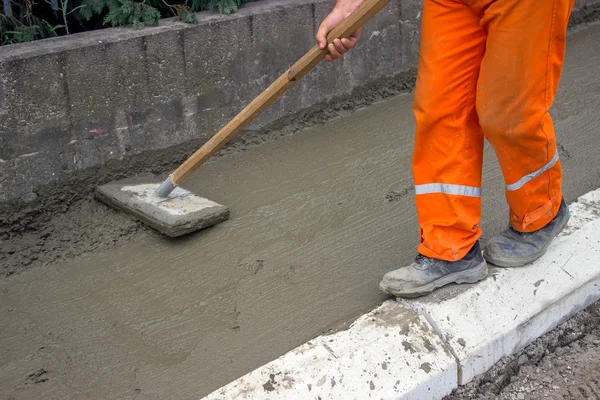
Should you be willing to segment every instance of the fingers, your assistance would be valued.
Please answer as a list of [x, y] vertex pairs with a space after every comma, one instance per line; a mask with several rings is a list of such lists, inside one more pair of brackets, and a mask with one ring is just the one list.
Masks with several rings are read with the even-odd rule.
[[334, 8], [325, 18], [320, 25], [316, 35], [317, 42], [319, 46], [319, 48], [324, 49], [327, 47], [327, 40], [326, 36], [332, 29], [341, 23], [346, 16], [344, 11], [337, 7]]
[[362, 34], [362, 27], [361, 27], [348, 38], [342, 39], [342, 43], [343, 43], [345, 47], [349, 49], [354, 47], [358, 42]]
[[362, 28], [360, 28], [348, 38], [336, 39], [331, 43], [327, 44], [327, 35], [330, 30], [329, 28], [328, 17], [322, 23], [317, 31], [316, 38], [319, 48], [323, 49], [327, 48], [329, 52], [325, 57], [326, 61], [330, 62], [342, 58], [344, 54], [354, 47], [355, 47], [362, 34]]
[[346, 53], [357, 44], [358, 38], [352, 36], [348, 38], [336, 39], [328, 45], [328, 49], [330, 54], [326, 56], [326, 60], [331, 61], [342, 58], [342, 56]]
[[335, 60], [340, 59], [343, 55], [343, 53], [340, 53], [336, 47], [335, 47], [334, 43], [330, 43], [328, 46], [329, 53], [333, 60]]
[[345, 38], [341, 39], [341, 42], [344, 47], [348, 50], [352, 48], [357, 44], [358, 41], [359, 40], [351, 37], [349, 38]]
[[319, 48], [324, 49], [327, 45], [327, 41], [326, 37], [329, 30], [325, 20], [323, 21], [318, 30], [316, 35], [316, 39], [319, 46]]
[[350, 49], [350, 47], [346, 47], [343, 43], [341, 39], [335, 39], [333, 42], [334, 45], [336, 49], [339, 53], [343, 55], [344, 54]]

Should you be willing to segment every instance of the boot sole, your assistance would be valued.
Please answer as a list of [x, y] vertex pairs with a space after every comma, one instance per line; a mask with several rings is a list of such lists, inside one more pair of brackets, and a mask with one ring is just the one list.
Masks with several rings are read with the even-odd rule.
[[568, 223], [570, 219], [570, 212], [567, 208], [567, 216], [561, 223], [558, 227], [552, 238], [539, 252], [535, 253], [530, 256], [526, 257], [515, 257], [509, 258], [499, 257], [495, 258], [490, 256], [486, 254], [485, 249], [483, 254], [485, 259], [490, 263], [496, 266], [505, 268], [518, 267], [522, 267], [535, 261], [540, 258], [546, 253], [548, 248], [552, 241], [561, 233]]
[[482, 280], [487, 277], [488, 273], [487, 262], [484, 260], [475, 267], [462, 271], [449, 274], [420, 287], [402, 290], [395, 290], [385, 286], [380, 283], [381, 290], [397, 297], [406, 298], [414, 298], [426, 295], [441, 287], [454, 283], [460, 284], [465, 283], [475, 283]]

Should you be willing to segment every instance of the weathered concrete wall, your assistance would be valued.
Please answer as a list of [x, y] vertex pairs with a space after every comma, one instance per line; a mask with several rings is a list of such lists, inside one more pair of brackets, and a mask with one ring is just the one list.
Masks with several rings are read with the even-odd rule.
[[[61, 175], [150, 150], [160, 149], [198, 138], [207, 139], [313, 45], [316, 27], [332, 7], [332, 1], [294, 0], [268, 0], [248, 5], [231, 17], [201, 13], [198, 26], [166, 21], [159, 26], [142, 30], [110, 29], [0, 48], [0, 202], [16, 199], [32, 199], [36, 188], [55, 180]], [[346, 93], [384, 77], [415, 72], [418, 56], [419, 23], [422, 0], [394, 0], [367, 25], [360, 49], [349, 54], [342, 62], [320, 65], [254, 122], [256, 128], [297, 111]], [[600, 0], [578, 0], [576, 14], [580, 20], [599, 8]]]

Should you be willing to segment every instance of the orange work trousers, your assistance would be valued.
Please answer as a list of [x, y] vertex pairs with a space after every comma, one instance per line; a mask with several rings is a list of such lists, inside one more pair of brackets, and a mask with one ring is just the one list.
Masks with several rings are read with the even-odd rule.
[[451, 261], [463, 258], [480, 236], [482, 163], [484, 137], [491, 143], [497, 155], [504, 177], [512, 227], [518, 231], [529, 232], [542, 228], [556, 215], [562, 199], [561, 186], [562, 176], [552, 119], [548, 113], [557, 90], [564, 60], [567, 26], [574, 0], [425, 0], [422, 18], [419, 67], [414, 102], [414, 114], [416, 118], [416, 135], [413, 163], [416, 202], [420, 225], [421, 241], [418, 251], [425, 256]]

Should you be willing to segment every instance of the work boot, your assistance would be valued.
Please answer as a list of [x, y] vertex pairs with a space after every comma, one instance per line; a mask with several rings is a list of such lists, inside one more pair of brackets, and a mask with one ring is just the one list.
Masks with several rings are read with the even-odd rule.
[[451, 283], [474, 283], [483, 279], [487, 276], [487, 265], [482, 255], [480, 246], [478, 241], [462, 260], [452, 262], [431, 258], [419, 254], [410, 266], [400, 268], [385, 274], [380, 284], [381, 290], [396, 297], [411, 298], [429, 294], [434, 290]]
[[536, 231], [528, 233], [518, 232], [509, 226], [504, 232], [491, 239], [485, 248], [484, 252], [484, 256], [487, 261], [499, 267], [520, 267], [532, 262], [544, 255], [551, 242], [563, 229], [567, 224], [570, 217], [569, 209], [563, 198], [557, 215], [544, 227]]

